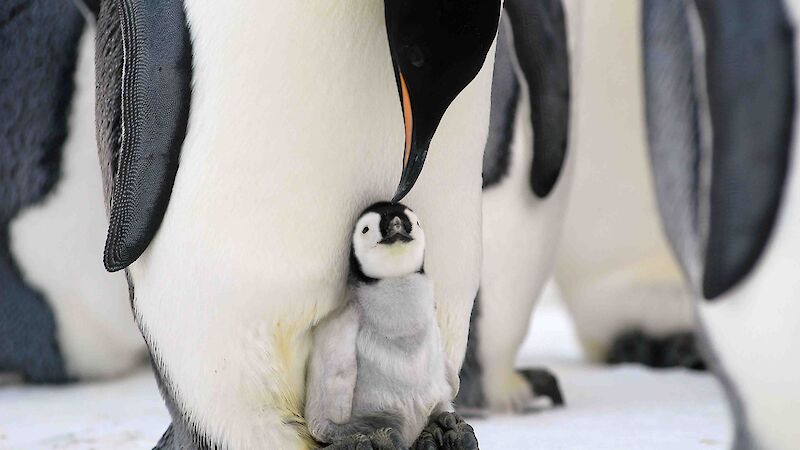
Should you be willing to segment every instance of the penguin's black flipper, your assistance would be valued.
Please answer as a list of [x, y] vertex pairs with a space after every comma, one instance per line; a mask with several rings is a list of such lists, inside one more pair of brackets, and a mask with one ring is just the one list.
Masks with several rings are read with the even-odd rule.
[[713, 136], [708, 240], [706, 244], [702, 290], [705, 298], [712, 299], [726, 292], [752, 270], [765, 248], [776, 220], [786, 178], [793, 129], [795, 106], [794, 31], [781, 0], [762, 0], [755, 2], [744, 0], [696, 0], [705, 33], [708, 96]]
[[566, 156], [569, 130], [570, 98], [570, 68], [566, 18], [561, 0], [506, 0], [505, 8], [512, 30], [517, 60], [527, 83], [531, 109], [531, 121], [534, 132], [533, 157], [530, 180], [532, 190], [540, 198], [546, 197], [554, 187], [562, 170]]
[[795, 99], [793, 31], [780, 0], [752, 2], [745, 0], [696, 0], [696, 12], [683, 1], [645, 0], [643, 12], [645, 68], [648, 134], [658, 200], [668, 237], [694, 289], [708, 299], [713, 299], [728, 291], [752, 270], [766, 246], [778, 212], [789, 158]]
[[508, 172], [511, 164], [511, 148], [514, 132], [515, 119], [521, 90], [514, 63], [514, 51], [507, 16], [503, 14], [499, 23], [491, 95], [490, 125], [483, 160], [483, 190], [501, 182]]
[[97, 93], [96, 114], [101, 165], [104, 172], [106, 196], [110, 209], [110, 222], [104, 257], [105, 268], [111, 272], [123, 269], [136, 260], [146, 248], [157, 231], [169, 202], [188, 121], [191, 92], [191, 44], [182, 0], [102, 0], [97, 21]]

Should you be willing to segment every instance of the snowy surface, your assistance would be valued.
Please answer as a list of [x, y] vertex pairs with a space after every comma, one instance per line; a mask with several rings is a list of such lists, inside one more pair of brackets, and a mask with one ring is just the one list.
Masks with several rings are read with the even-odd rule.
[[[567, 407], [517, 417], [498, 416], [472, 421], [483, 450], [534, 449], [637, 449], [728, 449], [731, 434], [721, 390], [712, 376], [682, 370], [654, 371], [633, 366], [608, 368], [584, 363], [569, 320], [556, 302], [548, 302], [539, 310], [519, 360], [520, 366], [545, 365], [553, 369], [559, 377], [567, 402]], [[16, 385], [0, 387], [0, 450], [79, 450], [102, 449], [125, 450], [152, 448], [168, 424], [168, 416], [149, 371], [142, 371], [120, 380], [63, 387], [27, 387]]]

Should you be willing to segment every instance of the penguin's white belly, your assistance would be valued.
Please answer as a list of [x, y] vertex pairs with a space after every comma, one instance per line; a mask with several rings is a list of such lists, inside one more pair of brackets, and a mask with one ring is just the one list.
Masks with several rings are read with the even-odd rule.
[[[349, 233], [357, 214], [372, 202], [391, 198], [400, 175], [403, 143], [403, 121], [387, 45], [382, 1], [286, 2], [255, 0], [240, 1], [235, 8], [219, 8], [209, 2], [186, 0], [186, 8], [193, 39], [194, 75], [190, 123], [171, 200], [160, 230], [144, 255], [131, 268], [136, 292], [135, 313], [181, 408], [205, 435], [232, 448], [302, 448], [303, 426], [286, 426], [302, 422], [305, 365], [310, 343], [309, 328], [343, 300], [345, 277], [348, 271]], [[436, 282], [440, 321], [451, 358], [460, 363], [466, 340], [468, 318], [479, 277], [481, 155], [487, 129], [491, 57], [483, 72], [450, 107], [433, 142], [426, 167], [413, 193], [405, 201], [424, 220], [429, 240], [426, 269]]]
[[89, 378], [117, 375], [141, 361], [144, 355], [144, 344], [133, 321], [125, 278], [123, 273], [110, 274], [105, 271], [102, 261], [104, 241], [108, 225], [104, 209], [103, 191], [94, 130], [94, 28], [87, 27], [80, 44], [74, 94], [69, 115], [69, 133], [63, 148], [61, 175], [54, 189], [43, 202], [24, 211], [11, 225], [11, 246], [15, 259], [27, 281], [43, 293], [54, 311], [58, 329], [58, 340], [70, 376]]
[[711, 341], [714, 352], [721, 364], [727, 377], [731, 379], [745, 406], [745, 417], [757, 443], [764, 448], [777, 449], [794, 449], [800, 442], [800, 430], [797, 426], [797, 418], [800, 414], [800, 355], [797, 346], [800, 341], [800, 258], [800, 235], [796, 228], [800, 214], [800, 164], [795, 160], [792, 164], [794, 171], [790, 171], [790, 185], [779, 223], [765, 254], [755, 271], [730, 293], [711, 302], [701, 300], [699, 306], [700, 316]]

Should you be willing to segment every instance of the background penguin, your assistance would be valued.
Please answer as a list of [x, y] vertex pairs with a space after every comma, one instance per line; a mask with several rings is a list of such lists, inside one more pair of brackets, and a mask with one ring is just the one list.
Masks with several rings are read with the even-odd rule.
[[490, 133], [484, 157], [483, 180], [483, 263], [480, 292], [473, 311], [468, 352], [461, 373], [461, 388], [456, 404], [459, 411], [466, 412], [487, 407], [497, 411], [520, 411], [529, 407], [535, 393], [549, 395], [555, 403], [562, 403], [554, 378], [542, 372], [517, 372], [514, 367], [517, 352], [526, 334], [533, 307], [552, 269], [572, 174], [569, 152], [570, 115], [574, 93], [570, 82], [575, 70], [570, 54], [578, 32], [581, 5], [579, 1], [565, 2], [558, 0], [510, 0], [505, 2], [505, 10], [499, 34], [493, 86]]
[[661, 228], [647, 150], [641, 42], [641, 8], [639, 0], [610, 0], [602, 3], [588, 2], [585, 7], [581, 46], [583, 58], [580, 76], [581, 97], [577, 101], [578, 124], [575, 175], [557, 260], [556, 279], [561, 297], [566, 303], [586, 355], [594, 361], [637, 362], [656, 367], [684, 366], [698, 368], [704, 365], [694, 344], [692, 299]]
[[106, 274], [96, 258], [102, 247], [102, 230], [106, 228], [93, 127], [93, 33], [74, 4], [68, 1], [29, 0], [9, 0], [0, 5], [0, 137], [0, 371], [20, 374], [27, 380], [37, 382], [58, 382], [76, 378], [90, 378], [116, 375], [143, 361], [144, 347], [125, 304], [126, 288], [123, 276]]
[[379, 198], [401, 198], [416, 184], [404, 202], [425, 217], [430, 240], [426, 270], [435, 283], [440, 327], [450, 363], [458, 367], [464, 354], [470, 311], [477, 290], [480, 259], [480, 185], [481, 157], [488, 127], [490, 83], [499, 1], [341, 1], [325, 3], [242, 0], [233, 8], [198, 0], [176, 1], [101, 1], [98, 18], [98, 141], [112, 210], [104, 261], [109, 270], [128, 269], [135, 317], [149, 347], [163, 393], [174, 421], [157, 448], [306, 448], [313, 445], [303, 421], [304, 376], [312, 326], [341, 304], [347, 272], [348, 235], [356, 213]]
[[[530, 152], [527, 103], [518, 99], [527, 87], [514, 56], [499, 39], [493, 86], [492, 123], [484, 162], [484, 265], [481, 291], [472, 326], [470, 348], [463, 371], [458, 407], [482, 405], [485, 397], [493, 410], [521, 410], [528, 406], [532, 394], [548, 395], [558, 403], [561, 399], [556, 381], [545, 372], [525, 370], [518, 376], [513, 369], [516, 354], [529, 326], [531, 311], [556, 260], [556, 278], [561, 296], [568, 308], [587, 356], [596, 361], [637, 362], [657, 367], [683, 366], [698, 368], [704, 366], [694, 344], [691, 296], [685, 287], [679, 269], [661, 231], [646, 151], [641, 85], [642, 58], [636, 43], [640, 34], [638, 1], [616, 0], [600, 3], [566, 2], [573, 78], [569, 123], [572, 127], [567, 162], [553, 192], [540, 199], [530, 190], [528, 175], [539, 144]], [[545, 7], [549, 2], [527, 2], [530, 7]]]
[[643, 16], [648, 134], [659, 205], [665, 228], [696, 299], [701, 332], [707, 341], [710, 360], [727, 390], [737, 425], [734, 448], [796, 449], [800, 435], [795, 419], [800, 415], [800, 359], [795, 348], [800, 338], [800, 304], [797, 300], [800, 245], [797, 227], [800, 204], [800, 161], [797, 157], [797, 27], [799, 2], [772, 0], [754, 2], [719, 0], [673, 1], [648, 0], [643, 2]]

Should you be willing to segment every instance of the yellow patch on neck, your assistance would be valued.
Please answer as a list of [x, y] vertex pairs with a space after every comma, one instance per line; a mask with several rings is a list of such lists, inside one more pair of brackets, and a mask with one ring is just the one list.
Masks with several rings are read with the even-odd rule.
[[402, 243], [396, 242], [398, 243], [391, 244], [387, 249], [390, 255], [394, 256], [398, 256], [403, 254], [408, 250], [406, 245]]

